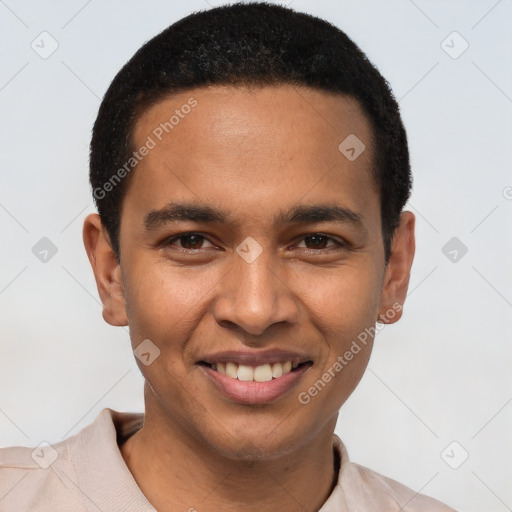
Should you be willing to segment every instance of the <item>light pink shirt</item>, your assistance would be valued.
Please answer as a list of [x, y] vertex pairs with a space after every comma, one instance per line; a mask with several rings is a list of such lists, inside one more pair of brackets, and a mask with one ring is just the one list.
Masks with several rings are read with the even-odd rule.
[[[156, 512], [138, 487], [122, 457], [118, 443], [125, 440], [142, 426], [143, 414], [117, 412], [110, 409], [104, 409], [93, 423], [74, 436], [56, 444], [35, 449], [24, 447], [15, 447], [0, 449], [0, 512]], [[337, 485], [319, 512], [428, 512], [449, 512], [454, 510], [433, 499], [417, 493], [401, 484], [349, 461], [347, 450], [336, 434], [332, 443], [340, 456], [341, 464]]]

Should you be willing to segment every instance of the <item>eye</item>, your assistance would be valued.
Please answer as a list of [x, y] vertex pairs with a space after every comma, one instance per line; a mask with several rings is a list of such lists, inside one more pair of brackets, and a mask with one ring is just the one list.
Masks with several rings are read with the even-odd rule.
[[[319, 233], [307, 235], [302, 238], [306, 247], [306, 249], [314, 251], [325, 251], [332, 248], [339, 249], [343, 248], [347, 245], [327, 235]], [[332, 245], [328, 246], [328, 242], [332, 242]], [[301, 245], [298, 243], [297, 247]]]
[[204, 242], [210, 243], [211, 247], [214, 247], [205, 237], [198, 233], [184, 233], [168, 239], [165, 243], [166, 246], [170, 246], [174, 245], [174, 242], [178, 241], [179, 246], [177, 248], [182, 249], [189, 251], [193, 251], [205, 248], [202, 246]]
[[[178, 234], [164, 241], [163, 244], [166, 248], [170, 246], [179, 251], [192, 252], [211, 247], [215, 247], [207, 238], [199, 233], [193, 232]], [[320, 233], [314, 233], [302, 237], [301, 242], [295, 246], [304, 249], [308, 252], [319, 253], [346, 248], [346, 244], [333, 238], [333, 237]], [[210, 244], [209, 246], [204, 246], [205, 243]]]

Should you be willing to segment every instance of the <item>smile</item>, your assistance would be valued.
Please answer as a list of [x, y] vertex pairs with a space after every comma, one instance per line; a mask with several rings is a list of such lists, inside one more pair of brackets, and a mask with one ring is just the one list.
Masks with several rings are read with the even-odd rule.
[[203, 370], [206, 377], [222, 395], [230, 401], [241, 404], [253, 405], [270, 403], [285, 395], [298, 385], [304, 375], [313, 365], [312, 361], [303, 362], [289, 361], [281, 362], [270, 362], [257, 365], [252, 365], [237, 363], [231, 361], [211, 363], [201, 361], [198, 366]]
[[240, 381], [249, 382], [268, 382], [274, 379], [277, 379], [290, 372], [297, 369], [301, 364], [297, 362], [287, 361], [282, 363], [280, 362], [268, 363], [256, 366], [245, 365], [232, 362], [222, 363], [224, 362], [212, 363], [213, 364], [203, 363], [212, 369], [232, 379], [236, 379]]

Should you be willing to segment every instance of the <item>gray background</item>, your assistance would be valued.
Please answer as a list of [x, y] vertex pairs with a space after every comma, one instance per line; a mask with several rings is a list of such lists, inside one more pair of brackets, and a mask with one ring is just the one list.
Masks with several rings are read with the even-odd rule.
[[[362, 1], [292, 0], [291, 7], [324, 17], [346, 31], [380, 69], [398, 97], [409, 136], [415, 184], [408, 208], [417, 215], [417, 250], [403, 320], [380, 331], [366, 376], [342, 410], [337, 430], [354, 460], [464, 511], [512, 511], [511, 460], [512, 389], [511, 385], [512, 239], [510, 224], [512, 209], [511, 141], [512, 79], [512, 1]], [[54, 443], [90, 424], [104, 406], [119, 410], [143, 410], [142, 380], [130, 349], [127, 329], [111, 327], [102, 321], [100, 304], [80, 235], [85, 214], [94, 211], [87, 178], [90, 132], [101, 98], [114, 75], [142, 43], [182, 16], [224, 2], [216, 1], [0, 1], [0, 153], [1, 157], [0, 216], [0, 445]], [[56, 52], [44, 59], [40, 54], [51, 49], [52, 39], [59, 43]]]

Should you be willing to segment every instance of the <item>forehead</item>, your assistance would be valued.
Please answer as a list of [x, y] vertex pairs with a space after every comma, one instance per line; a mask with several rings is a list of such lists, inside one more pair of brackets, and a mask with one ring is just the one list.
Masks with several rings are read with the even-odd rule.
[[278, 208], [289, 207], [300, 202], [343, 202], [343, 206], [371, 214], [378, 213], [378, 194], [372, 178], [373, 151], [370, 125], [355, 98], [287, 85], [257, 88], [222, 86], [193, 89], [164, 98], [141, 115], [135, 126], [133, 140], [135, 149], [147, 146], [151, 148], [137, 166], [125, 198], [140, 208], [160, 208], [177, 199], [189, 199], [219, 207], [229, 205], [230, 210], [246, 216], [248, 211], [262, 220], [267, 212], [274, 220]]

